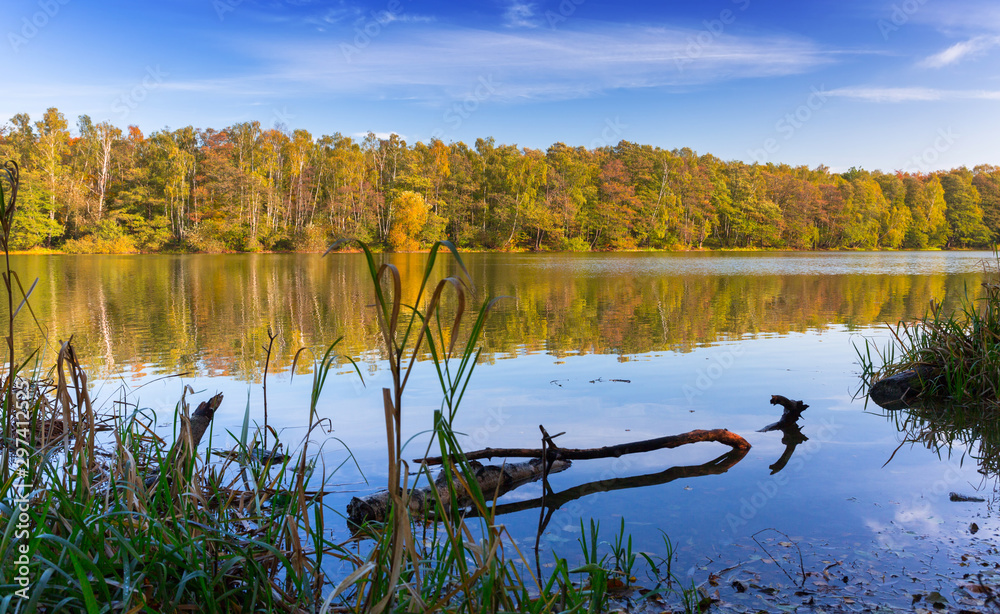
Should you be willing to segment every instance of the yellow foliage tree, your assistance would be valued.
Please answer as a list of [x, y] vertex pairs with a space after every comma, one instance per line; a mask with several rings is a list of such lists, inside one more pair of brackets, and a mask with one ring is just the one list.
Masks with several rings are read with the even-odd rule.
[[388, 238], [389, 248], [397, 252], [414, 251], [419, 248], [418, 238], [427, 221], [429, 208], [422, 195], [412, 191], [404, 191], [396, 198], [392, 211], [392, 222]]

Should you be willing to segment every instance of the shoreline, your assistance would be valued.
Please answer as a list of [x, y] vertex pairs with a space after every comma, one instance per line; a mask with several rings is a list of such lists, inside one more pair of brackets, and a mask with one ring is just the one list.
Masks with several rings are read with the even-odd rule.
[[[698, 253], [906, 253], [995, 251], [993, 247], [983, 246], [963, 248], [885, 249], [824, 248], [806, 249], [782, 248], [706, 248], [684, 249], [628, 249], [575, 251], [567, 250], [513, 250], [458, 248], [461, 253], [492, 254], [647, 254]], [[171, 250], [144, 252], [76, 252], [53, 249], [34, 249], [30, 250], [13, 250], [8, 253], [13, 256], [63, 255], [72, 256], [139, 256], [162, 255], [271, 255], [324, 254], [326, 251], [314, 250], [270, 251], [265, 250], [253, 251], [176, 251]], [[409, 251], [395, 251], [372, 249], [373, 253], [390, 254], [428, 254], [432, 250], [424, 249]], [[361, 249], [341, 249], [331, 253], [362, 253]]]

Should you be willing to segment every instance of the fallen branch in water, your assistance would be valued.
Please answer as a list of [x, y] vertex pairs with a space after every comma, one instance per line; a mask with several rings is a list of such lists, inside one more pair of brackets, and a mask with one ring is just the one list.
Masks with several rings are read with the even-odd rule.
[[[506, 464], [502, 466], [486, 465], [473, 461], [469, 463], [474, 471], [477, 484], [485, 497], [490, 500], [526, 483], [540, 479], [543, 472], [543, 462], [537, 458], [526, 462]], [[433, 509], [435, 500], [434, 491], [445, 506], [450, 502], [452, 489], [458, 494], [458, 507], [467, 507], [473, 502], [468, 493], [468, 486], [462, 483], [458, 473], [453, 480], [453, 484], [449, 485], [445, 476], [445, 471], [440, 471], [432, 486], [414, 489], [409, 495], [408, 504], [410, 513], [414, 515], [423, 515]], [[347, 509], [349, 521], [357, 526], [367, 521], [382, 522], [388, 517], [391, 504], [391, 496], [388, 490], [383, 490], [361, 498], [355, 497], [349, 502]], [[569, 467], [571, 463], [562, 459], [549, 464], [548, 473], [560, 472]]]
[[[490, 459], [496, 457], [541, 458], [546, 455], [549, 459], [578, 460], [618, 457], [627, 454], [647, 452], [662, 449], [669, 449], [688, 444], [709, 441], [722, 443], [736, 450], [749, 450], [751, 446], [742, 436], [724, 429], [696, 430], [681, 434], [634, 442], [588, 449], [558, 448], [549, 448], [546, 453], [541, 449], [511, 448], [489, 448], [463, 454], [467, 460]], [[414, 462], [432, 465], [442, 464], [442, 457], [430, 457], [416, 460]]]
[[[627, 454], [646, 452], [706, 441], [714, 441], [730, 446], [735, 451], [744, 453], [752, 447], [743, 437], [724, 429], [697, 430], [686, 433], [592, 449], [560, 448], [550, 444], [546, 449], [489, 448], [464, 454], [465, 458], [472, 465], [480, 491], [489, 498], [503, 494], [527, 482], [539, 480], [546, 473], [544, 459], [548, 461], [547, 473], [560, 472], [569, 467], [572, 460], [580, 460], [617, 457]], [[413, 490], [409, 499], [409, 509], [412, 514], [422, 515], [432, 507], [435, 489], [441, 501], [447, 503], [452, 489], [460, 494], [459, 505], [465, 508], [472, 500], [464, 500], [468, 489], [457, 476], [450, 486], [441, 471], [433, 486]], [[347, 507], [349, 520], [358, 526], [366, 521], [383, 521], [388, 515], [391, 503], [389, 491], [381, 491], [363, 498], [353, 498]], [[476, 461], [496, 457], [532, 458], [525, 462], [485, 466]], [[442, 457], [430, 457], [413, 461], [427, 465], [442, 465]]]

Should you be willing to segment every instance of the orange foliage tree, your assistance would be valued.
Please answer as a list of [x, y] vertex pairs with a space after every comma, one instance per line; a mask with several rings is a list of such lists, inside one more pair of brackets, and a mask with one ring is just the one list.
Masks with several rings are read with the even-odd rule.
[[402, 192], [395, 200], [392, 209], [392, 221], [388, 237], [388, 244], [390, 249], [397, 252], [414, 251], [419, 247], [417, 239], [427, 222], [429, 209], [423, 196], [415, 192], [407, 190]]

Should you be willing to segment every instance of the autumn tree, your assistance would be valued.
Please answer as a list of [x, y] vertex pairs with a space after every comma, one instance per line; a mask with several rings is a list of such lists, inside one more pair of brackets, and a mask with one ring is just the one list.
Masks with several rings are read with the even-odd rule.
[[944, 198], [947, 206], [946, 213], [949, 229], [948, 245], [959, 247], [984, 246], [988, 244], [990, 239], [990, 232], [983, 222], [983, 212], [980, 206], [980, 195], [972, 183], [972, 173], [963, 168], [939, 176], [944, 193]]
[[591, 232], [590, 244], [592, 249], [631, 249], [637, 247], [632, 232], [639, 206], [639, 202], [624, 165], [619, 159], [608, 159], [600, 168], [597, 197], [589, 209], [588, 226]]
[[906, 191], [903, 181], [898, 175], [892, 174], [875, 173], [873, 177], [879, 186], [885, 201], [885, 205], [879, 218], [879, 237], [878, 242], [881, 247], [893, 249], [899, 248], [905, 239], [906, 233], [912, 222], [912, 215], [905, 201]]
[[418, 238], [426, 223], [429, 211], [428, 205], [420, 194], [410, 191], [403, 191], [396, 199], [392, 206], [393, 216], [389, 231], [387, 244], [392, 251], [399, 252], [415, 251], [419, 247]]
[[545, 205], [553, 217], [553, 237], [557, 249], [567, 249], [574, 250], [589, 249], [589, 242], [582, 237], [584, 222], [584, 213], [588, 202], [596, 199], [597, 188], [595, 178], [597, 174], [592, 152], [582, 147], [572, 148], [562, 143], [556, 143], [546, 151], [546, 161], [548, 170], [544, 196]]
[[887, 203], [879, 185], [872, 177], [871, 173], [861, 169], [853, 168], [842, 175], [844, 182], [840, 184], [840, 191], [844, 196], [843, 247], [866, 249], [876, 249], [879, 245], [881, 218], [886, 215]]
[[819, 231], [816, 225], [817, 208], [822, 199], [822, 194], [818, 187], [806, 179], [800, 178], [789, 167], [780, 167], [763, 173], [768, 199], [778, 207], [783, 221], [783, 230], [781, 240], [781, 245], [797, 249], [810, 249], [816, 247], [819, 239]]
[[973, 177], [972, 182], [981, 199], [980, 205], [983, 211], [983, 222], [991, 232], [990, 240], [994, 243], [1000, 240], [1000, 167], [989, 165], [977, 165], [973, 170]]

